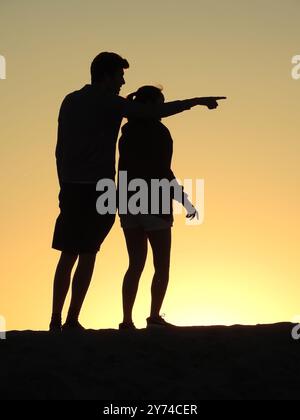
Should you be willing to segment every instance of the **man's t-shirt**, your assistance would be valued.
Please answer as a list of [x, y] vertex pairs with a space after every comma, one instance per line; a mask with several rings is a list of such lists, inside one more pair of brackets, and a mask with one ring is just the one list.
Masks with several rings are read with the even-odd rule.
[[166, 117], [183, 111], [191, 107], [189, 100], [171, 102], [159, 105], [141, 105], [116, 95], [105, 93], [96, 85], [85, 85], [83, 88], [66, 96], [61, 105], [58, 122], [58, 137], [56, 151], [57, 170], [60, 183], [96, 183], [99, 179], [106, 178], [115, 179], [115, 156], [117, 139], [123, 117], [147, 118], [152, 117]]
[[57, 169], [59, 178], [61, 182], [96, 182], [102, 177], [114, 178], [115, 174], [115, 155], [116, 143], [122, 119], [122, 115], [119, 103], [121, 98], [116, 95], [104, 95], [90, 85], [86, 85], [80, 90], [67, 95], [62, 104], [59, 115], [58, 136], [56, 151]]

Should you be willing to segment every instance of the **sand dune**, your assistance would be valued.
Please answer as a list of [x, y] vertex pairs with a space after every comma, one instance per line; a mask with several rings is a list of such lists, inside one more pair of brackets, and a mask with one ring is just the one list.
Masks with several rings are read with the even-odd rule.
[[300, 371], [300, 341], [293, 340], [291, 336], [293, 324], [283, 323], [273, 325], [218, 327], [187, 327], [166, 331], [156, 331], [140, 330], [132, 332], [112, 330], [89, 330], [83, 334], [68, 334], [52, 335], [46, 332], [8, 332], [6, 340], [0, 340], [1, 371], [0, 398], [6, 400], [18, 399], [51, 400], [65, 399], [94, 400], [157, 400], [258, 399], [299, 399]]

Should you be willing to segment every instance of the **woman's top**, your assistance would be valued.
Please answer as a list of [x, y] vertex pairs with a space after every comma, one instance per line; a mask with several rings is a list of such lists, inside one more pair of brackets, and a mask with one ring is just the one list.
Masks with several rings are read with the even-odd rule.
[[[160, 181], [164, 179], [175, 182], [175, 177], [171, 169], [171, 165], [173, 152], [173, 141], [170, 133], [167, 127], [158, 120], [131, 120], [122, 127], [122, 134], [119, 143], [119, 163], [118, 172], [123, 171], [127, 171], [128, 184], [134, 179], [141, 179], [146, 181], [148, 189], [148, 201], [147, 214], [154, 214], [167, 220], [173, 219], [172, 199], [174, 198], [174, 191], [172, 187], [170, 197], [166, 196], [165, 191], [165, 201], [163, 201], [162, 191], [155, 195], [155, 201], [159, 200], [159, 207], [158, 212], [151, 211], [151, 204], [153, 201], [153, 195], [151, 198], [151, 180], [155, 179]], [[180, 200], [176, 200], [182, 202], [183, 198], [183, 190], [180, 186]], [[139, 189], [133, 192], [128, 192], [128, 201]], [[168, 213], [162, 204], [166, 205], [166, 201], [168, 201]], [[120, 172], [118, 178], [118, 185], [119, 187]]]

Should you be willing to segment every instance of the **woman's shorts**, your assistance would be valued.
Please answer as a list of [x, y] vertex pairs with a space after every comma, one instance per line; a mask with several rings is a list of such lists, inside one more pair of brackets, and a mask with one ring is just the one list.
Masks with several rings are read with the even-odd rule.
[[102, 243], [110, 231], [115, 221], [115, 214], [99, 215], [96, 209], [96, 202], [99, 194], [96, 190], [95, 184], [80, 184], [66, 183], [61, 185], [61, 189], [59, 195], [59, 201], [60, 213], [56, 221], [53, 238], [52, 248], [62, 251], [74, 254], [87, 253], [94, 253], [98, 252]]
[[165, 219], [161, 217], [155, 215], [147, 214], [138, 214], [136, 215], [128, 214], [126, 215], [120, 215], [121, 227], [125, 229], [141, 228], [146, 231], [153, 231], [171, 228], [173, 225], [173, 217], [169, 219]]

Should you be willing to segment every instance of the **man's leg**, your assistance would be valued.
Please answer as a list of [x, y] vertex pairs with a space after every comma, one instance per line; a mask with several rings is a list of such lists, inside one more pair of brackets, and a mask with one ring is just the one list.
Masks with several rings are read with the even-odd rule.
[[96, 253], [85, 253], [79, 255], [79, 259], [78, 264], [76, 270], [74, 274], [72, 285], [72, 294], [70, 306], [67, 317], [66, 324], [72, 326], [78, 324], [78, 319], [83, 302], [90, 284], [94, 268], [96, 256]]
[[61, 315], [64, 303], [69, 289], [71, 277], [71, 272], [74, 265], [78, 257], [78, 255], [62, 252], [57, 266], [54, 279], [53, 294], [52, 318], [50, 326], [59, 329], [61, 324]]

